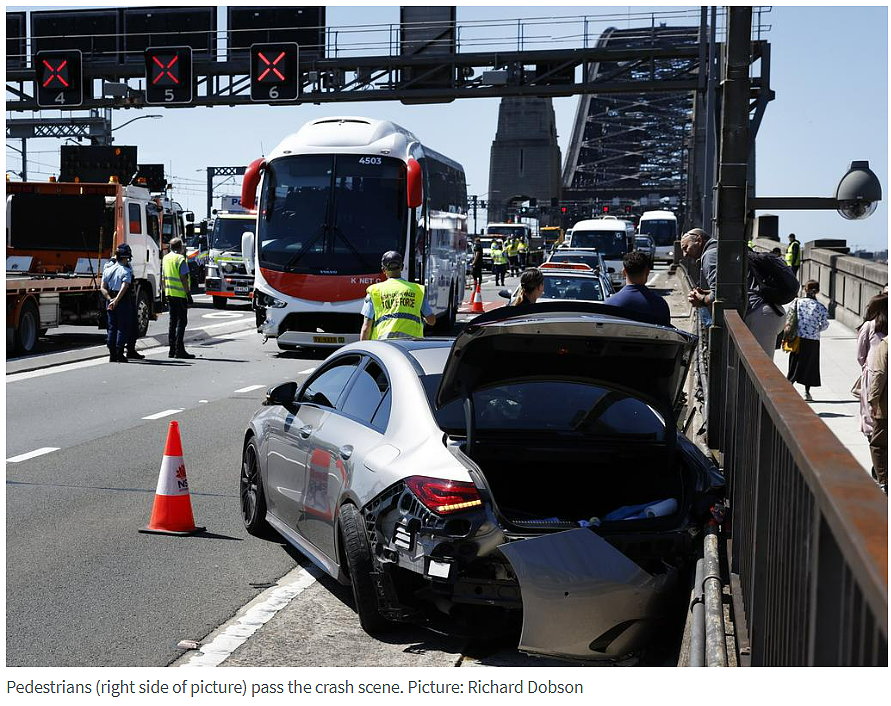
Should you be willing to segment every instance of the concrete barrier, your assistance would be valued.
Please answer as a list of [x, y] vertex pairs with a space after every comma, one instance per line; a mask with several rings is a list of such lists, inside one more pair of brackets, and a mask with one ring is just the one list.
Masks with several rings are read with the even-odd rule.
[[[862, 322], [867, 303], [887, 285], [889, 280], [888, 265], [877, 263], [849, 255], [843, 241], [834, 241], [840, 245], [830, 248], [814, 246], [822, 241], [814, 241], [803, 244], [801, 267], [798, 274], [801, 284], [812, 278], [820, 283], [818, 298], [829, 310], [830, 316], [850, 328], [856, 328]], [[784, 254], [788, 243], [782, 243], [766, 238], [759, 238], [754, 241], [756, 251], [769, 251], [779, 246]]]

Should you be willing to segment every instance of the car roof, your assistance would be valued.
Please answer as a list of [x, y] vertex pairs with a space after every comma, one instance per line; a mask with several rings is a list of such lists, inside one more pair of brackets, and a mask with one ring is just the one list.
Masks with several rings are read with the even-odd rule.
[[454, 339], [447, 338], [425, 338], [423, 339], [389, 339], [382, 342], [395, 348], [412, 361], [416, 368], [419, 366], [424, 375], [441, 373]]
[[625, 229], [629, 225], [628, 221], [617, 219], [590, 219], [577, 222], [573, 227], [573, 231], [578, 230], [588, 230], [595, 231], [599, 230], [608, 231], [614, 231], [618, 229]]

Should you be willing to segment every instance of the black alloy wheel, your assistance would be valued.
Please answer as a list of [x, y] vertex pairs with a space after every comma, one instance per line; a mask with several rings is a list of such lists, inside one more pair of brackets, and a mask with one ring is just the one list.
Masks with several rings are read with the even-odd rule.
[[244, 449], [239, 485], [240, 489], [241, 513], [245, 527], [249, 533], [256, 536], [265, 537], [271, 535], [271, 528], [265, 519], [267, 510], [259, 464], [259, 456], [256, 439], [252, 438]]

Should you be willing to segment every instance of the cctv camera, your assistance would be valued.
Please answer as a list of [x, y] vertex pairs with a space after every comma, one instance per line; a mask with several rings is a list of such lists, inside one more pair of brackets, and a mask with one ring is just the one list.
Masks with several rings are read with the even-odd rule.
[[853, 161], [850, 166], [848, 171], [840, 181], [837, 189], [836, 198], [838, 205], [838, 213], [847, 220], [857, 220], [866, 218], [874, 213], [882, 196], [882, 189], [877, 177], [869, 168], [869, 161]]

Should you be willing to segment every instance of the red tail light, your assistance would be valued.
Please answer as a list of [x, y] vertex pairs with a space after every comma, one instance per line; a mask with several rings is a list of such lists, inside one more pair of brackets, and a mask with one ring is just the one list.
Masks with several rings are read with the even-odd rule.
[[443, 515], [481, 506], [482, 501], [476, 488], [473, 483], [447, 480], [418, 476], [409, 477], [405, 482], [408, 487], [427, 508], [436, 513]]

